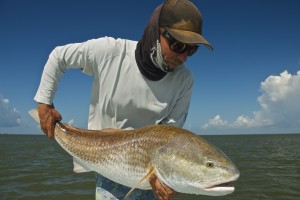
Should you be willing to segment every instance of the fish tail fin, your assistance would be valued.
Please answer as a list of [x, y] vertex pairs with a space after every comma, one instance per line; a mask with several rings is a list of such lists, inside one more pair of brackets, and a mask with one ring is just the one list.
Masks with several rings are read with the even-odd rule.
[[28, 111], [28, 113], [33, 119], [39, 123], [40, 123], [39, 115], [37, 109], [32, 109]]
[[133, 190], [137, 188], [138, 186], [139, 185], [146, 179], [150, 177], [155, 171], [154, 172], [154, 167], [151, 167], [148, 173], [134, 186], [126, 195], [124, 199], [126, 199], [133, 191]]

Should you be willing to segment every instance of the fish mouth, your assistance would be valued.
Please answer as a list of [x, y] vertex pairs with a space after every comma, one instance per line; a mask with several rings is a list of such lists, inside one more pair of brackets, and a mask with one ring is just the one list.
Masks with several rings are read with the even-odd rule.
[[233, 183], [235, 182], [232, 181], [230, 182], [228, 182], [215, 185], [208, 187], [205, 189], [209, 189], [223, 187], [227, 187], [232, 188], [233, 187], [234, 189]]
[[211, 186], [206, 188], [205, 191], [210, 193], [210, 195], [215, 196], [221, 196], [233, 193], [235, 189], [234, 185], [233, 187], [233, 182], [231, 181], [232, 182], [228, 182], [224, 183]]
[[209, 186], [205, 188], [205, 191], [212, 193], [213, 196], [217, 196], [226, 195], [231, 193], [234, 192], [235, 188], [233, 184], [237, 179], [238, 179], [239, 175], [238, 173], [237, 176], [233, 177], [230, 181], [229, 179], [228, 182], [219, 183], [212, 185]]

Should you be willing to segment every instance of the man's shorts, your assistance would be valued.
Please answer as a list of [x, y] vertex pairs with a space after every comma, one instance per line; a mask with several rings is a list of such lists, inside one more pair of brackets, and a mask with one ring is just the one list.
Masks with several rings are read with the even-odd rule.
[[[114, 200], [123, 199], [130, 190], [131, 188], [121, 185], [110, 180], [98, 174], [96, 176], [96, 200]], [[127, 199], [134, 200], [154, 200], [155, 198], [153, 193], [152, 190], [145, 190], [135, 189], [129, 196]]]

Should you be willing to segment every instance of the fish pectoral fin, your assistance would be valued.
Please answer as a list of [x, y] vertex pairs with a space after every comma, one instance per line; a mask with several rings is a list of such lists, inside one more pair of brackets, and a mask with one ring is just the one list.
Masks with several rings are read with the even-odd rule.
[[91, 170], [87, 168], [81, 164], [80, 163], [77, 159], [73, 157], [73, 164], [74, 166], [73, 171], [76, 173], [90, 172]]
[[133, 191], [135, 189], [146, 179], [147, 179], [155, 172], [154, 167], [151, 167], [148, 173], [134, 186], [126, 195], [124, 199], [126, 199]]

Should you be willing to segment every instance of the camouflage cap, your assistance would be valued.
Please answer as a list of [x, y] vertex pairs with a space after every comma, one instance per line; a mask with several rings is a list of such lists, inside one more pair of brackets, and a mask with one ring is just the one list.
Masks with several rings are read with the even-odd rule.
[[187, 0], [167, 0], [163, 5], [161, 11], [159, 19], [159, 26], [166, 28], [169, 33], [177, 40], [183, 43], [189, 44], [203, 44], [212, 51], [213, 47], [209, 43], [202, 35], [202, 17], [200, 12], [196, 6], [191, 2]]

